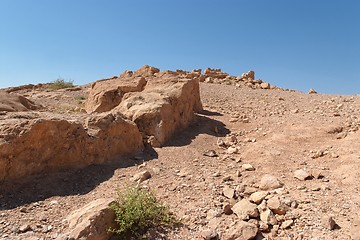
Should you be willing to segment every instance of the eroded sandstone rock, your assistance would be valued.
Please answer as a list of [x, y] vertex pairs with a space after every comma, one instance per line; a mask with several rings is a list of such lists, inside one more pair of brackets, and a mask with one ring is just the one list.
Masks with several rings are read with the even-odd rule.
[[20, 95], [16, 94], [10, 94], [4, 91], [0, 91], [0, 111], [11, 112], [34, 110], [38, 109], [41, 106], [36, 105], [35, 103], [24, 97]]
[[146, 84], [146, 81], [144, 77], [133, 77], [119, 78], [115, 77], [110, 79], [101, 80], [94, 83], [93, 84], [86, 102], [85, 105], [85, 109], [87, 113], [102, 112], [109, 111], [118, 105], [121, 101], [125, 93], [130, 92], [138, 92], [143, 90]]
[[0, 181], [7, 179], [19, 178], [46, 170], [50, 170], [81, 166], [112, 161], [120, 156], [124, 156], [138, 152], [143, 149], [143, 145], [142, 136], [135, 124], [130, 121], [125, 119], [119, 114], [110, 114], [109, 113], [90, 117], [87, 121], [86, 125], [87, 129], [79, 122], [45, 117], [30, 120], [16, 119], [3, 120], [0, 126]]
[[[143, 141], [148, 140], [154, 146], [160, 147], [177, 132], [187, 127], [194, 119], [196, 113], [202, 110], [199, 88], [199, 73], [182, 71], [183, 70], [161, 72], [156, 68], [146, 65], [135, 72], [127, 71], [120, 76], [102, 80], [93, 83], [85, 104], [85, 108], [88, 115], [84, 114], [74, 117], [37, 112], [34, 116], [21, 117], [17, 116], [8, 116], [0, 122], [0, 181], [7, 179], [19, 178], [44, 171], [102, 163], [112, 161], [120, 156], [135, 154], [143, 149]], [[10, 102], [15, 106], [7, 104], [5, 110], [25, 110], [35, 108], [32, 102], [22, 97], [6, 93], [1, 93], [6, 104], [11, 99], [16, 99]]]
[[194, 113], [202, 110], [202, 106], [199, 93], [199, 80], [196, 78], [191, 79], [167, 76], [160, 79], [154, 79], [150, 81], [142, 92], [129, 93], [125, 95], [123, 101], [112, 111], [121, 113], [130, 120], [136, 123], [141, 132], [149, 136], [153, 136], [162, 146], [176, 132], [188, 126], [194, 119]]
[[105, 199], [101, 198], [89, 203], [83, 207], [72, 212], [66, 219], [68, 223], [68, 232], [64, 233], [59, 239], [70, 239], [79, 240], [83, 239], [92, 240], [105, 240], [109, 239], [113, 234], [107, 230], [110, 228], [116, 228], [115, 218], [115, 214], [114, 210], [110, 209], [109, 206], [114, 200], [110, 199]]

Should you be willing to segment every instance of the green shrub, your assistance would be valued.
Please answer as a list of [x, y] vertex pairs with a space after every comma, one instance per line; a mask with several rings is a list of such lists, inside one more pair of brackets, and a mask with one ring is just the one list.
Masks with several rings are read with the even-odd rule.
[[154, 194], [150, 191], [137, 187], [129, 187], [122, 192], [119, 192], [117, 201], [110, 206], [115, 212], [117, 227], [116, 229], [110, 229], [110, 231], [116, 233], [119, 237], [119, 239], [140, 239], [143, 237], [147, 230], [151, 228], [162, 229], [173, 226], [178, 223], [175, 217], [171, 213], [168, 208], [159, 202], [157, 200]]
[[59, 78], [54, 81], [50, 83], [49, 82], [49, 87], [50, 89], [57, 90], [61, 89], [74, 87], [73, 81], [72, 80], [68, 81], [66, 81], [62, 78]]
[[86, 96], [82, 95], [77, 95], [73, 97], [75, 98], [74, 99], [79, 101], [86, 100]]

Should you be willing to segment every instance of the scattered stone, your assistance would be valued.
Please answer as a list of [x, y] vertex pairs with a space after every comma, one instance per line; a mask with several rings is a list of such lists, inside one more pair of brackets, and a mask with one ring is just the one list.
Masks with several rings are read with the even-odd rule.
[[340, 133], [336, 135], [336, 139], [343, 139], [347, 137], [348, 133], [347, 132], [344, 132]]
[[27, 211], [29, 210], [25, 207], [22, 207], [20, 210], [20, 212], [25, 213], [29, 212]]
[[278, 196], [275, 196], [267, 200], [267, 204], [268, 208], [272, 210], [275, 214], [284, 215], [287, 211], [288, 208], [286, 204], [285, 204], [280, 200]]
[[50, 207], [54, 206], [59, 205], [59, 202], [55, 200], [54, 200], [50, 202], [49, 205]]
[[235, 191], [234, 189], [226, 185], [223, 189], [223, 195], [228, 198], [230, 199], [234, 197]]
[[211, 209], [207, 211], [206, 216], [207, 219], [211, 219], [220, 217], [222, 213], [220, 210], [216, 209], [217, 210], [213, 209]]
[[317, 151], [311, 155], [311, 158], [314, 159], [322, 157], [326, 155], [326, 153], [324, 151], [320, 150]]
[[246, 199], [243, 199], [238, 202], [232, 207], [232, 211], [242, 220], [246, 220], [250, 218], [250, 217], [254, 217], [255, 218], [259, 216], [259, 212], [257, 208], [257, 205], [252, 203]]
[[23, 233], [31, 230], [31, 229], [30, 225], [26, 224], [23, 225], [19, 227], [19, 232]]
[[220, 177], [221, 175], [222, 174], [218, 171], [213, 174], [211, 175], [214, 177]]
[[229, 122], [231, 123], [238, 122], [239, 119], [237, 118], [230, 118]]
[[317, 92], [312, 88], [311, 87], [308, 93], [309, 94], [317, 94]]
[[253, 171], [256, 169], [250, 164], [243, 164], [242, 166], [242, 170], [245, 171]]
[[230, 146], [227, 150], [227, 151], [229, 154], [233, 154], [238, 152], [238, 149], [236, 147]]
[[226, 176], [221, 180], [224, 182], [234, 181], [233, 177], [231, 176]]
[[337, 224], [336, 223], [334, 219], [332, 218], [334, 217], [328, 216], [324, 216], [322, 219], [322, 223], [325, 228], [330, 230], [334, 230]]
[[224, 214], [229, 215], [231, 215], [233, 213], [231, 204], [226, 204], [223, 206], [223, 210]]
[[209, 150], [207, 151], [206, 151], [202, 154], [205, 156], [212, 157], [216, 157], [219, 155], [213, 150]]
[[311, 176], [312, 176], [316, 179], [320, 179], [325, 177], [322, 171], [318, 170], [312, 170], [311, 172]]
[[151, 178], [151, 173], [147, 170], [144, 171], [136, 174], [129, 180], [140, 183], [146, 180]]
[[327, 132], [330, 134], [337, 134], [343, 132], [344, 128], [345, 127], [339, 126], [334, 127], [330, 128]]
[[259, 188], [262, 190], [271, 190], [279, 188], [283, 186], [283, 182], [282, 184], [276, 177], [272, 175], [266, 174], [261, 179], [259, 184]]
[[187, 169], [183, 168], [185, 169], [181, 169], [176, 175], [180, 177], [185, 177], [189, 175], [187, 174], [189, 174]]
[[270, 84], [265, 82], [262, 82], [260, 85], [262, 89], [270, 89]]
[[224, 141], [222, 139], [218, 138], [217, 141], [217, 145], [220, 147], [225, 147], [226, 145]]
[[258, 229], [256, 225], [243, 221], [239, 221], [234, 225], [230, 227], [227, 233], [225, 233], [222, 239], [227, 240], [248, 240], [252, 239], [257, 235]]
[[258, 189], [254, 187], [250, 186], [245, 186], [243, 193], [246, 195], [250, 195], [257, 191], [258, 191]]
[[269, 229], [269, 225], [263, 222], [264, 221], [259, 221], [259, 230], [263, 232], [267, 232]]
[[310, 174], [306, 171], [302, 169], [299, 169], [294, 172], [294, 177], [298, 179], [299, 180], [304, 181], [310, 178], [311, 178], [311, 174]]
[[257, 191], [259, 192], [255, 192], [250, 195], [249, 199], [250, 201], [255, 203], [256, 204], [260, 204], [265, 198], [268, 194], [268, 192], [266, 191]]
[[281, 227], [282, 229], [286, 229], [293, 225], [294, 221], [290, 219], [291, 220], [284, 220], [286, 221], [282, 222]]
[[278, 236], [279, 230], [279, 225], [274, 225], [271, 230], [271, 234], [273, 238], [274, 236], [275, 240], [277, 236]]
[[265, 209], [267, 210], [261, 212], [260, 215], [260, 220], [269, 225], [276, 225], [278, 223], [276, 218], [275, 217], [274, 213], [269, 209]]
[[200, 233], [200, 237], [201, 237], [205, 240], [215, 240], [219, 238], [219, 237], [218, 233], [214, 230], [205, 230]]

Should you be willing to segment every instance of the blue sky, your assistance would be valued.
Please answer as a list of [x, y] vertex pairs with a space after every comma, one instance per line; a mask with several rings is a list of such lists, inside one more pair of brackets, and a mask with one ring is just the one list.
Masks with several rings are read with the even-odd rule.
[[74, 80], [74, 84], [84, 84], [103, 78], [118, 75], [125, 70], [134, 70], [146, 64], [158, 67], [162, 70], [171, 69], [219, 68], [232, 75], [238, 75], [251, 69], [255, 71], [257, 77], [277, 86], [304, 91], [313, 88], [322, 93], [360, 94], [360, 1], [306, 0], [299, 1], [279, 0], [270, 1], [266, 0], [191, 0], [174, 1], [164, 0], [46, 0], [2, 0], [0, 4], [0, 88], [30, 83], [49, 82], [61, 77]]

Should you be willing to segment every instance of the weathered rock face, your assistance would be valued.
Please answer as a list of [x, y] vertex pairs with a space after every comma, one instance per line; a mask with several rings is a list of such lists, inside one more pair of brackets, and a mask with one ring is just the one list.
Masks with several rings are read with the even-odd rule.
[[14, 94], [10, 94], [6, 92], [2, 91], [0, 91], [0, 111], [12, 112], [23, 111], [34, 110], [40, 108], [35, 103], [20, 95]]
[[85, 105], [85, 109], [87, 113], [99, 112], [103, 112], [108, 111], [112, 109], [118, 105], [121, 101], [125, 93], [130, 92], [138, 92], [143, 90], [146, 84], [145, 78], [141, 77], [135, 77], [133, 78], [129, 77], [123, 78], [119, 78], [115, 77], [110, 79], [102, 80], [93, 83], [92, 87]]
[[86, 105], [87, 113], [100, 112], [112, 110], [113, 113], [121, 113], [128, 119], [136, 123], [141, 132], [148, 136], [153, 136], [158, 143], [162, 145], [178, 130], [182, 129], [188, 126], [194, 117], [194, 113], [202, 110], [199, 88], [199, 79], [200, 73], [196, 72], [188, 72], [180, 70], [159, 72], [159, 69], [147, 65], [134, 72], [127, 71], [122, 74], [120, 78], [109, 79], [96, 82], [92, 87]]
[[241, 77], [245, 79], [247, 79], [254, 80], [255, 78], [255, 72], [251, 70], [246, 73], [243, 73]]
[[114, 228], [116, 227], [115, 220], [115, 214], [114, 210], [110, 209], [109, 206], [113, 201], [112, 199], [97, 199], [81, 208], [76, 210], [67, 217], [69, 231], [63, 234], [59, 239], [71, 239], [78, 240], [82, 239], [93, 240], [105, 240], [109, 239], [113, 234], [108, 231], [109, 227]]
[[152, 76], [156, 73], [159, 73], [160, 71], [159, 69], [148, 65], [144, 65], [144, 66], [134, 72], [134, 76]]
[[114, 110], [122, 113], [129, 119], [135, 122], [140, 130], [142, 132], [149, 136], [154, 136], [162, 146], [177, 130], [183, 129], [190, 124], [194, 117], [194, 112], [198, 112], [202, 110], [199, 92], [199, 82], [197, 78], [190, 79], [168, 78], [161, 78], [164, 80], [156, 80], [149, 82], [144, 91], [137, 93], [130, 93], [124, 96], [124, 100]]
[[0, 180], [19, 178], [46, 170], [76, 167], [98, 163], [102, 163], [114, 160], [119, 156], [123, 156], [141, 151], [143, 147], [142, 137], [138, 129], [134, 123], [124, 119], [118, 114], [102, 114], [87, 119], [87, 129], [85, 129], [81, 123], [68, 121], [61, 119], [38, 118], [30, 120], [9, 119], [3, 120], [0, 126], [0, 136], [7, 136], [0, 139]]
[[206, 68], [204, 71], [204, 73], [205, 77], [209, 77], [221, 79], [225, 78], [229, 75], [228, 74], [221, 71], [221, 69], [216, 69]]
[[[92, 86], [85, 104], [86, 114], [81, 113], [75, 117], [64, 116], [46, 112], [31, 112], [33, 116], [10, 116], [0, 117], [0, 181], [23, 177], [47, 170], [52, 170], [97, 164], [111, 161], [119, 157], [137, 153], [142, 150], [144, 137], [151, 139], [150, 143], [159, 146], [163, 145], [175, 132], [185, 128], [193, 121], [196, 112], [202, 111], [199, 89], [199, 73], [179, 70], [175, 72], [169, 71], [159, 72], [159, 69], [147, 65], [134, 72], [126, 71], [119, 77], [97, 81]], [[6, 105], [6, 110], [27, 110], [35, 107], [31, 102], [22, 97], [3, 93], [0, 97], [6, 95], [6, 99], [11, 99], [11, 103]]]

